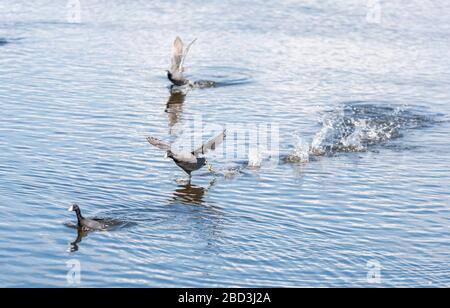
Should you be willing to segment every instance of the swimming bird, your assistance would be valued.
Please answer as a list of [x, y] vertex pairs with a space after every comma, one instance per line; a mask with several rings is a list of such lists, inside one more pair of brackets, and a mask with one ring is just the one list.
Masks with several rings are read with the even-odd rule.
[[170, 158], [183, 170], [191, 177], [193, 172], [198, 170], [207, 165], [207, 160], [203, 157], [198, 157], [214, 150], [223, 142], [226, 137], [226, 131], [223, 131], [220, 135], [206, 143], [196, 150], [191, 152], [176, 151], [172, 149], [171, 144], [152, 137], [147, 138], [147, 141], [152, 145], [162, 150], [166, 151], [166, 158]]
[[167, 72], [167, 76], [169, 80], [173, 83], [173, 87], [179, 87], [202, 88], [209, 88], [217, 86], [214, 81], [208, 81], [204, 80], [192, 82], [184, 77], [184, 63], [187, 56], [192, 46], [196, 41], [198, 39], [195, 39], [187, 46], [185, 50], [183, 48], [183, 43], [180, 37], [177, 37], [174, 42], [173, 45], [171, 64], [171, 68]]
[[108, 223], [104, 220], [100, 219], [87, 219], [82, 216], [81, 211], [81, 210], [78, 205], [74, 204], [67, 210], [70, 212], [76, 212], [77, 217], [78, 221], [78, 227], [82, 229], [84, 231], [106, 231], [109, 227]]

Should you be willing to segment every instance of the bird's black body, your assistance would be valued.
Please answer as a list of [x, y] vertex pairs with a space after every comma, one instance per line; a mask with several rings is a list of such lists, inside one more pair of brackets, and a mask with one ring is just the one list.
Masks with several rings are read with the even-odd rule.
[[181, 87], [189, 84], [189, 81], [183, 78], [175, 78], [173, 74], [169, 71], [167, 71], [167, 76], [170, 81], [176, 86], [177, 86]]
[[191, 177], [192, 172], [199, 170], [207, 165], [207, 161], [205, 157], [199, 157], [206, 154], [210, 151], [216, 150], [219, 145], [222, 144], [226, 137], [226, 131], [224, 131], [215, 138], [204, 144], [199, 148], [191, 152], [185, 151], [177, 151], [172, 148], [171, 144], [161, 140], [151, 137], [147, 138], [148, 142], [152, 145], [166, 152], [166, 158], [171, 158], [176, 164], [179, 167], [183, 170]]
[[197, 88], [202, 89], [209, 88], [213, 88], [217, 86], [217, 83], [213, 81], [203, 80], [196, 81], [192, 83], [188, 80], [183, 78], [175, 78], [173, 74], [169, 71], [167, 71], [167, 75], [168, 79], [172, 82], [173, 86], [182, 87], [186, 86], [190, 86], [192, 88]]
[[76, 213], [78, 222], [78, 227], [85, 231], [89, 231], [94, 230], [99, 231], [103, 231], [108, 229], [108, 226], [103, 220], [99, 219], [87, 219], [82, 216], [81, 211], [81, 210], [78, 205], [74, 204], [69, 210], [69, 211], [73, 211]]
[[176, 155], [175, 155], [170, 151], [167, 152], [167, 157], [172, 159], [176, 164], [179, 167], [184, 171], [190, 176], [192, 175], [192, 172], [196, 171], [202, 168], [206, 165], [206, 158], [201, 157], [201, 158], [195, 156], [194, 153], [191, 153], [192, 156], [188, 159], [185, 157], [182, 158]]

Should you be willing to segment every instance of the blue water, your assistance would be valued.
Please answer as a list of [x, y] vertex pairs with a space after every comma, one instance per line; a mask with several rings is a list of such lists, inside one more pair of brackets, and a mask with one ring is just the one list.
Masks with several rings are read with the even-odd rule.
[[[367, 20], [367, 1], [270, 1], [262, 5], [257, 1], [81, 1], [81, 22], [68, 23], [66, 1], [0, 1], [0, 287], [71, 286], [66, 279], [68, 261], [75, 260], [81, 263], [81, 287], [233, 287], [294, 286], [391, 287], [450, 287], [450, 163], [450, 57], [450, 3], [437, 1], [381, 1], [381, 19], [374, 23]], [[209, 175], [206, 169], [195, 174], [190, 185], [180, 169], [144, 140], [149, 135], [172, 140], [199, 115], [210, 124], [278, 124], [280, 133], [280, 163], [275, 167], [264, 158], [210, 159], [218, 173]], [[172, 40], [178, 35], [186, 39], [199, 38], [186, 63], [189, 75], [216, 80], [228, 86], [191, 91], [184, 97], [171, 97], [164, 71], [169, 65]], [[107, 232], [90, 233], [77, 239], [74, 214], [66, 211], [71, 203], [78, 203], [87, 217], [105, 217], [123, 222], [123, 227]], [[370, 284], [368, 262], [379, 264], [379, 284]]]

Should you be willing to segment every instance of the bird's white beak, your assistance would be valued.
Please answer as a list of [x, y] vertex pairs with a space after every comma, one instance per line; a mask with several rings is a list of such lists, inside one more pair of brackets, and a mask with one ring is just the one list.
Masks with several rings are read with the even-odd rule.
[[71, 206], [68, 210], [69, 212], [73, 212], [74, 210], [73, 206]]
[[166, 159], [170, 158], [168, 156], [168, 153], [166, 151], [164, 158]]

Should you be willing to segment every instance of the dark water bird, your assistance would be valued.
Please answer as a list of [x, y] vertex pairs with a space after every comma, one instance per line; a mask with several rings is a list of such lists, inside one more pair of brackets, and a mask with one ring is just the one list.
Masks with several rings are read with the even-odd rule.
[[204, 144], [199, 148], [194, 151], [190, 152], [183, 152], [172, 149], [171, 144], [157, 139], [152, 137], [147, 138], [148, 142], [152, 145], [162, 150], [166, 151], [166, 157], [171, 159], [182, 169], [191, 177], [192, 172], [199, 170], [207, 164], [206, 158], [199, 156], [207, 153], [214, 150], [225, 140], [226, 136], [226, 131], [223, 131], [220, 135], [215, 138]]
[[8, 43], [8, 41], [6, 39], [2, 38], [0, 38], [0, 46], [7, 45]]
[[75, 204], [70, 207], [68, 211], [76, 213], [78, 221], [78, 227], [82, 229], [84, 231], [104, 231], [108, 230], [111, 226], [108, 221], [107, 221], [103, 219], [87, 219], [82, 216], [81, 211], [81, 210], [78, 205]]
[[177, 37], [174, 42], [173, 46], [171, 64], [171, 68], [167, 71], [167, 75], [168, 79], [172, 82], [173, 86], [178, 87], [203, 88], [211, 88], [216, 86], [216, 83], [213, 81], [209, 81], [203, 80], [192, 82], [184, 77], [184, 63], [187, 56], [192, 46], [196, 41], [196, 39], [191, 42], [184, 51], [182, 39], [179, 37]]

